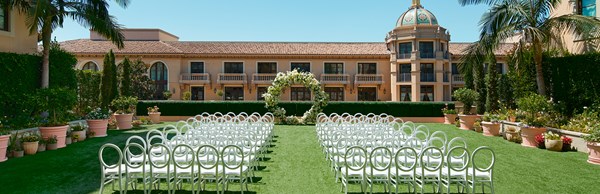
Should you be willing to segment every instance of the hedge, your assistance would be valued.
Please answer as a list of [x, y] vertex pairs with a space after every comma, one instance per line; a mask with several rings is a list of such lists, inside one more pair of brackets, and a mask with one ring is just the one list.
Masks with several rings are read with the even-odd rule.
[[[352, 114], [359, 113], [366, 114], [370, 113], [379, 114], [384, 113], [399, 117], [442, 117], [441, 109], [447, 104], [450, 108], [454, 108], [454, 103], [436, 102], [330, 102], [325, 108], [323, 112], [327, 114], [336, 113], [340, 114], [346, 112]], [[219, 101], [210, 102], [196, 101], [139, 101], [137, 105], [137, 115], [147, 115], [147, 107], [158, 106], [162, 116], [192, 116], [206, 112], [211, 113], [220, 112], [224, 114], [228, 112], [238, 113], [243, 112], [249, 113], [256, 112], [263, 114], [267, 112], [264, 102], [254, 101], [231, 101], [227, 102]], [[280, 102], [279, 106], [286, 109], [286, 115], [302, 116], [311, 106], [311, 102]]]

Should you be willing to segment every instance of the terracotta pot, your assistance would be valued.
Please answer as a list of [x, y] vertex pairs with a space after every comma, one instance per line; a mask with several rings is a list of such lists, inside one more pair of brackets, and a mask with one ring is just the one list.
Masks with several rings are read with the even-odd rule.
[[479, 117], [478, 115], [461, 115], [463, 114], [457, 116], [459, 116], [461, 126], [460, 129], [467, 130], [471, 130], [473, 129], [473, 125], [475, 122]]
[[89, 130], [93, 132], [94, 134], [93, 138], [94, 137], [106, 137], [107, 135], [108, 119], [104, 119], [106, 120], [86, 120], [87, 123], [89, 127]]
[[57, 140], [57, 148], [62, 148], [66, 146], [66, 137], [67, 129], [70, 127], [67, 125], [63, 126], [53, 127], [39, 127], [39, 131], [40, 131], [44, 139], [51, 137], [56, 136]]
[[509, 122], [516, 122], [516, 116], [509, 116], [508, 119]]
[[519, 132], [505, 132], [506, 138], [507, 140], [512, 142], [516, 142], [518, 141], [520, 137]]
[[7, 160], [8, 158], [6, 157], [7, 153], [7, 149], [9, 140], [10, 139], [10, 135], [4, 135], [0, 136], [0, 162], [3, 162]]
[[159, 112], [155, 112], [157, 113], [148, 113], [150, 119], [153, 124], [157, 124], [160, 123], [160, 117], [161, 113]]
[[117, 120], [117, 125], [118, 129], [122, 130], [126, 129], [130, 129], [134, 126], [132, 126], [133, 114], [115, 114], [116, 122]]
[[39, 143], [38, 141], [34, 142], [22, 142], [22, 144], [25, 154], [30, 155], [32, 155], [36, 153], [38, 149]]
[[70, 145], [72, 142], [72, 137], [66, 137], [65, 142], [66, 145]]
[[46, 151], [46, 149], [47, 145], [43, 144], [39, 144], [38, 147], [37, 153], [38, 152], [42, 152]]
[[588, 163], [599, 165], [600, 165], [600, 143], [592, 142], [587, 142], [588, 154]]
[[563, 141], [561, 140], [547, 140], [546, 138], [545, 142], [545, 146], [547, 150], [559, 152], [562, 151], [563, 143]]
[[546, 128], [528, 127], [522, 127], [521, 129], [521, 133], [522, 141], [521, 145], [527, 147], [537, 147], [537, 144], [535, 140], [535, 136], [536, 136], [545, 132], [546, 132]]
[[488, 122], [482, 121], [481, 123], [483, 130], [483, 135], [488, 136], [499, 136], [500, 134], [500, 123]]
[[22, 150], [20, 151], [13, 151], [13, 157], [16, 158], [20, 158], [24, 156], [24, 151]]
[[56, 150], [58, 148], [58, 144], [56, 143], [54, 144], [47, 144], [47, 150]]
[[78, 135], [78, 140], [77, 138], [78, 143], [80, 141], [82, 141], [86, 139], [86, 132], [85, 130], [83, 131], [74, 131], [73, 130], [72, 135]]
[[444, 114], [445, 121], [444, 124], [454, 124], [457, 116], [456, 114]]

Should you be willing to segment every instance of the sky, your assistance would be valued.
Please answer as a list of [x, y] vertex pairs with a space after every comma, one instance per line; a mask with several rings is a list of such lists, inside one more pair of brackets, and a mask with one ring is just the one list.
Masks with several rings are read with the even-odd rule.
[[[383, 42], [386, 34], [393, 29], [399, 16], [411, 6], [413, 0], [173, 0], [169, 1], [149, 0], [132, 0], [126, 10], [111, 2], [110, 13], [117, 18], [118, 23], [127, 28], [159, 28], [177, 36], [183, 41], [236, 41], [307, 42]], [[451, 35], [451, 42], [472, 42], [478, 39], [478, 23], [481, 16], [487, 9], [486, 5], [468, 6], [460, 6], [457, 0], [421, 0], [421, 4], [436, 16], [440, 25], [448, 29]], [[59, 41], [89, 38], [89, 30], [72, 20], [67, 20], [62, 28], [56, 30], [53, 35]]]

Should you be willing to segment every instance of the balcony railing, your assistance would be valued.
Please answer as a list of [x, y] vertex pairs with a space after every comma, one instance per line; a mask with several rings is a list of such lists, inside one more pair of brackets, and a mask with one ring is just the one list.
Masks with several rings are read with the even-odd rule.
[[382, 74], [356, 74], [355, 77], [355, 84], [382, 84], [384, 83]]
[[243, 84], [247, 83], [246, 74], [242, 73], [220, 73], [222, 74], [218, 74], [218, 81], [217, 79], [218, 84]]
[[349, 75], [347, 74], [322, 74], [321, 76], [321, 80], [320, 80], [322, 84], [349, 84]]
[[266, 74], [261, 73], [257, 74], [253, 74], [253, 76], [252, 83], [257, 84], [268, 84], [272, 83], [274, 79], [275, 79], [277, 75], [275, 74]]
[[397, 82], [411, 82], [412, 80], [412, 74], [410, 73], [402, 73], [398, 74], [397, 78]]
[[450, 74], [448, 73], [443, 73], [443, 81], [445, 82], [449, 82], [449, 80]]
[[421, 75], [420, 81], [423, 82], [436, 82], [435, 73], [423, 73], [419, 74]]
[[397, 59], [410, 59], [412, 55], [412, 53], [398, 53], [397, 55]]
[[446, 52], [443, 53], [443, 58], [445, 59], [449, 59], [450, 57], [450, 53], [446, 51]]
[[435, 58], [435, 53], [433, 52], [420, 52], [420, 58]]
[[180, 74], [180, 83], [191, 84], [209, 84], [210, 82], [210, 74], [206, 73], [184, 73]]
[[465, 82], [464, 83], [464, 78], [463, 76], [458, 74], [459, 75], [452, 75], [452, 80], [453, 84], [464, 84]]

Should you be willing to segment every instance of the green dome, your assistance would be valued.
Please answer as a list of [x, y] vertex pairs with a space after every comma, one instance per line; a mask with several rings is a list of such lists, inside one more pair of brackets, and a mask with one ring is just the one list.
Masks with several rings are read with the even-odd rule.
[[400, 16], [397, 22], [396, 27], [400, 27], [418, 25], [438, 25], [438, 22], [435, 16], [429, 11], [425, 9], [422, 6], [418, 5], [410, 8], [410, 9]]

